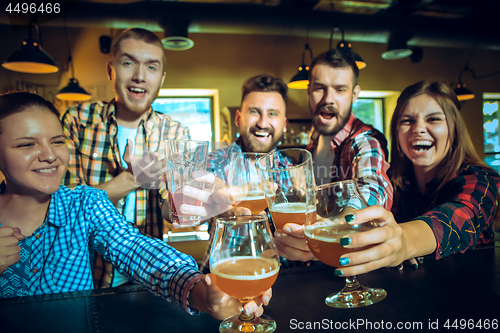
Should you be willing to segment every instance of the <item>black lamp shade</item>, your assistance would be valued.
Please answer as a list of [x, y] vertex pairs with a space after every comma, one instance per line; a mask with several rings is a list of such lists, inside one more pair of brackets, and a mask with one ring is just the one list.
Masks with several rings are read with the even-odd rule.
[[389, 40], [387, 51], [382, 53], [381, 57], [386, 60], [393, 60], [402, 59], [408, 57], [412, 55], [413, 51], [407, 47], [407, 40], [403, 38], [396, 37]]
[[57, 98], [61, 100], [76, 101], [86, 101], [91, 99], [91, 97], [84, 89], [79, 86], [78, 81], [77, 79], [73, 78], [72, 77], [69, 81], [68, 85], [59, 92], [56, 96]]
[[475, 96], [473, 92], [467, 88], [466, 89], [466, 85], [464, 83], [460, 82], [461, 83], [458, 83], [454, 91], [457, 96], [457, 99], [460, 101], [464, 101], [473, 99]]
[[350, 42], [342, 40], [342, 41], [338, 43], [337, 48], [337, 49], [342, 51], [351, 53], [355, 61], [358, 68], [358, 69], [362, 69], [366, 67], [366, 64], [362, 58], [355, 52], [351, 49], [352, 46]]
[[194, 42], [188, 37], [188, 33], [189, 21], [187, 20], [179, 19], [165, 24], [165, 37], [161, 40], [163, 45], [165, 49], [170, 50], [177, 51], [181, 51], [190, 49], [194, 46]]
[[60, 69], [55, 65], [55, 60], [46, 52], [42, 48], [38, 43], [38, 42], [31, 38], [26, 38], [22, 43], [21, 48], [10, 55], [6, 62], [2, 64], [3, 67], [10, 70], [25, 73], [31, 73], [38, 74], [55, 73]]
[[298, 69], [298, 73], [294, 76], [288, 84], [288, 87], [292, 89], [307, 89], [309, 82], [308, 78], [309, 76], [309, 66], [305, 65], [301, 65]]

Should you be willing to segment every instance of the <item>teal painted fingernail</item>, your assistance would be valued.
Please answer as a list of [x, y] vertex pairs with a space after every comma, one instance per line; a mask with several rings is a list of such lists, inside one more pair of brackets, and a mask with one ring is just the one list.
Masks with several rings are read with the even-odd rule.
[[416, 269], [418, 269], [418, 264], [417, 263], [413, 263], [413, 267]]
[[342, 266], [344, 266], [350, 263], [350, 259], [346, 257], [343, 257], [339, 259], [339, 264]]
[[345, 246], [351, 244], [351, 239], [348, 237], [344, 237], [340, 239], [340, 242], [341, 246]]
[[338, 277], [339, 276], [343, 275], [343, 272], [340, 270], [335, 270], [334, 273], [334, 275]]
[[345, 216], [346, 223], [347, 221], [348, 223], [353, 221], [355, 219], [355, 215], [353, 214], [349, 214]]

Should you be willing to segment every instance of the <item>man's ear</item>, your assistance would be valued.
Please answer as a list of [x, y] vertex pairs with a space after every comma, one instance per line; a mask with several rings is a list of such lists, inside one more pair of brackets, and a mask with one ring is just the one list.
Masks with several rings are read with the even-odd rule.
[[241, 117], [241, 113], [239, 109], [236, 111], [235, 118], [235, 124], [238, 128], [240, 125]]
[[287, 116], [286, 118], [285, 116], [285, 126], [284, 124], [283, 132], [287, 132], [288, 120]]
[[166, 72], [163, 72], [163, 75], [161, 80], [160, 89], [163, 85], [164, 81], [166, 77]]
[[108, 62], [106, 66], [107, 74], [109, 80], [112, 80], [112, 72], [113, 70], [110, 62]]
[[357, 85], [353, 90], [353, 96], [352, 103], [353, 103], [358, 99], [361, 89], [359, 85]]

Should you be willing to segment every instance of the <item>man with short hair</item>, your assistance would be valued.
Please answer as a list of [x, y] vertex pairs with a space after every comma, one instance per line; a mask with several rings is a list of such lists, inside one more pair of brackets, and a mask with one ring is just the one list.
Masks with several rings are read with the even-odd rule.
[[[359, 70], [354, 60], [350, 54], [333, 49], [316, 57], [311, 64], [309, 74], [309, 85], [307, 90], [309, 97], [309, 104], [313, 125], [313, 129], [308, 147], [313, 155], [314, 169], [316, 185], [320, 185], [348, 179], [355, 179], [363, 196], [369, 205], [380, 205], [390, 210], [392, 204], [393, 194], [392, 185], [387, 174], [389, 166], [387, 148], [387, 142], [384, 136], [370, 125], [365, 124], [354, 116], [352, 109], [352, 105], [358, 97], [361, 89], [358, 83]], [[298, 260], [310, 260], [314, 258], [307, 246], [304, 239], [303, 227], [295, 224], [287, 224], [282, 231], [277, 231], [275, 239], [281, 255], [289, 259]]]
[[[155, 189], [158, 179], [163, 173], [163, 164], [158, 159], [160, 143], [167, 139], [176, 140], [190, 140], [188, 128], [151, 108], [151, 104], [156, 98], [165, 78], [166, 58], [161, 40], [153, 33], [145, 29], [131, 28], [122, 32], [115, 37], [111, 46], [107, 72], [112, 83], [115, 97], [111, 102], [86, 103], [71, 107], [61, 116], [70, 151], [70, 159], [68, 171], [62, 183], [72, 187], [83, 183], [106, 191], [110, 199], [127, 221], [133, 224], [143, 233], [163, 239], [163, 218], [168, 215], [168, 205], [163, 206], [168, 194], [163, 184], [161, 189]], [[98, 256], [94, 273], [95, 287], [107, 287], [116, 286], [127, 282], [127, 278], [112, 268], [110, 263], [102, 263], [102, 257]]]
[[232, 153], [237, 152], [244, 152], [267, 153], [275, 149], [283, 134], [286, 130], [287, 123], [286, 112], [287, 94], [288, 88], [282, 80], [265, 74], [261, 74], [250, 78], [246, 81], [242, 87], [242, 96], [240, 109], [236, 111], [235, 118], [235, 124], [239, 127], [240, 137], [229, 147], [210, 153], [207, 163], [207, 170], [213, 173], [225, 182]]

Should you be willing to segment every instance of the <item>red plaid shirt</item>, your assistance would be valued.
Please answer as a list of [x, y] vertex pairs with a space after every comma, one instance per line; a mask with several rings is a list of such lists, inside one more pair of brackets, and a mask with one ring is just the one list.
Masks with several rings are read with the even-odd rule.
[[[108, 102], [85, 103], [70, 107], [62, 116], [62, 120], [70, 154], [68, 170], [62, 183], [72, 188], [83, 184], [93, 186], [109, 181], [120, 173], [121, 159], [117, 141], [117, 125], [115, 113], [115, 100]], [[161, 144], [165, 139], [190, 140], [189, 129], [163, 114], [150, 109], [139, 124], [134, 142], [135, 155], [142, 156], [151, 151], [161, 151]], [[163, 218], [161, 212], [161, 207], [166, 197], [166, 189], [154, 190], [140, 188], [135, 191], [137, 196], [135, 218], [135, 225], [142, 233], [163, 239]], [[94, 276], [94, 286], [99, 287], [107, 287], [111, 286], [114, 271], [111, 264], [107, 262], [103, 264], [98, 254]], [[124, 204], [121, 200], [116, 207], [122, 215], [124, 210]]]
[[397, 191], [395, 198], [394, 206], [392, 211], [397, 222], [401, 223], [413, 220], [421, 220], [427, 223], [434, 233], [437, 243], [437, 248], [435, 254], [436, 259], [458, 252], [462, 253], [471, 248], [494, 241], [494, 234], [492, 227], [497, 196], [500, 184], [500, 176], [495, 172], [476, 166], [468, 166], [460, 168], [454, 178], [441, 188], [439, 192], [431, 195], [439, 185], [436, 178], [426, 185], [426, 193], [422, 195], [413, 177], [408, 177], [407, 188], [403, 191]]
[[[387, 173], [390, 165], [387, 161], [388, 154], [387, 149], [387, 142], [383, 134], [378, 131], [370, 125], [366, 124], [359, 120], [352, 113], [346, 125], [331, 141], [330, 147], [335, 156], [333, 161], [332, 170], [332, 177], [331, 182], [346, 180], [355, 178], [363, 196], [369, 205], [380, 205], [389, 210], [392, 206], [393, 196], [393, 188]], [[306, 149], [312, 152], [314, 158], [320, 134], [313, 129], [309, 144]]]

